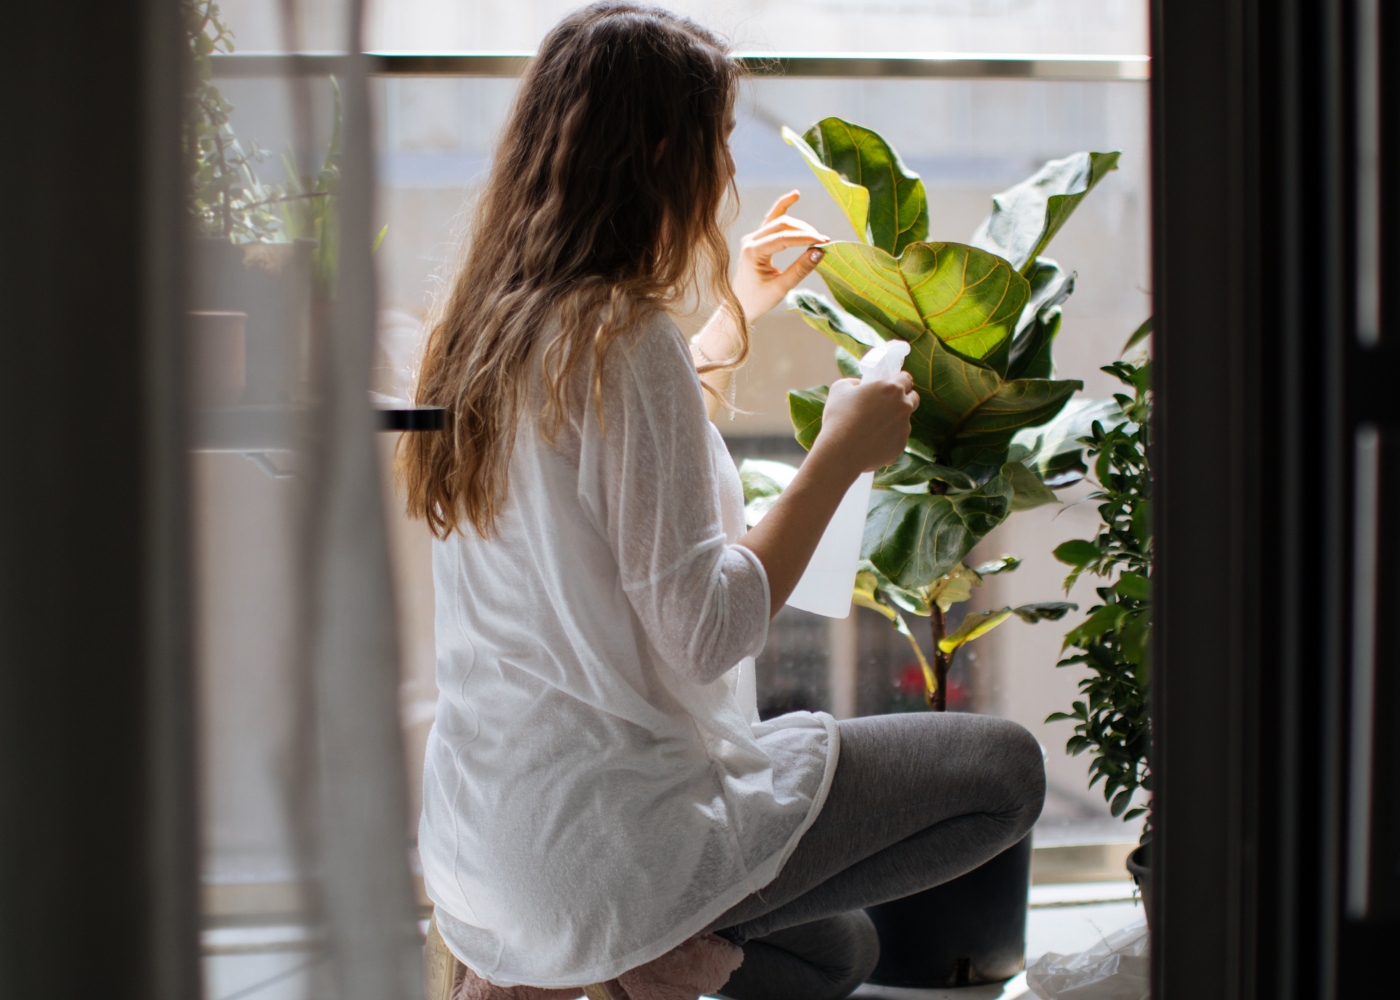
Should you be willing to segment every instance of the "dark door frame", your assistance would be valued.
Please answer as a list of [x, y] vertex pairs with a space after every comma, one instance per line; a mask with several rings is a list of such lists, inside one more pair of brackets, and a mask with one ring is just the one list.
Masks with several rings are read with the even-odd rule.
[[[1389, 440], [1400, 421], [1393, 310], [1383, 312], [1382, 346], [1363, 350], [1354, 339], [1354, 0], [1153, 0], [1153, 71], [1158, 543], [1155, 701], [1154, 980], [1158, 1000], [1330, 998], [1366, 987], [1371, 968], [1385, 976], [1396, 927], [1400, 726], [1391, 621], [1400, 620], [1400, 588], [1384, 574], [1378, 587], [1375, 703], [1362, 706], [1376, 733], [1370, 787], [1355, 785], [1352, 623], [1353, 457], [1358, 426], [1380, 430], [1380, 566], [1399, 565], [1397, 450]], [[7, 207], [0, 276], [8, 380], [0, 399], [4, 476], [0, 491], [0, 994], [36, 1000], [87, 997], [181, 1000], [198, 996], [196, 837], [188, 615], [184, 398], [180, 394], [181, 214], [179, 21], [170, 0], [113, 0], [83, 7], [17, 0], [8, 12], [12, 43], [1, 65], [0, 134], [13, 138], [0, 162]], [[1370, 909], [1350, 914], [1346, 900], [1352, 808], [1363, 793], [1371, 796]], [[1391, 173], [1396, 100], [1383, 100], [1382, 175]], [[1395, 199], [1382, 199], [1383, 232], [1397, 232]], [[1398, 51], [1394, 15], [1381, 27], [1386, 51]], [[1394, 93], [1396, 71], [1383, 68], [1382, 95]]]
[[4, 390], [0, 392], [0, 818], [0, 996], [36, 1000], [77, 1000], [97, 995], [123, 1000], [193, 1000], [200, 995], [194, 780], [187, 585], [187, 520], [181, 332], [183, 208], [179, 139], [183, 63], [179, 6], [172, 0], [112, 0], [80, 5], [14, 0], [5, 7], [7, 50], [0, 64], [0, 134], [7, 138], [0, 164], [6, 235], [0, 244], [0, 341], [4, 346]]
[[[1395, 939], [1396, 768], [1395, 646], [1387, 631], [1398, 596], [1386, 570], [1395, 565], [1399, 453], [1388, 435], [1400, 416], [1400, 359], [1391, 348], [1394, 321], [1382, 302], [1382, 346], [1366, 350], [1356, 341], [1356, 93], [1356, 0], [1155, 0], [1153, 28], [1154, 219], [1156, 344], [1157, 622], [1154, 692], [1155, 841], [1154, 995], [1162, 999], [1346, 997], [1388, 971], [1384, 941]], [[1356, 451], [1362, 427], [1379, 429], [1380, 587], [1353, 591]], [[1377, 600], [1376, 697], [1352, 705], [1356, 602]], [[1353, 849], [1356, 803], [1369, 800], [1373, 852], [1362, 860]], [[1382, 177], [1392, 174], [1395, 103], [1382, 101]], [[1366, 913], [1350, 912], [1345, 881], [1360, 870], [1374, 890]], [[1375, 745], [1358, 754], [1349, 744], [1356, 726], [1374, 720]], [[1382, 51], [1395, 52], [1396, 18], [1382, 22]], [[1382, 62], [1380, 91], [1393, 92], [1395, 72]], [[1381, 186], [1383, 217], [1393, 224], [1396, 208]]]

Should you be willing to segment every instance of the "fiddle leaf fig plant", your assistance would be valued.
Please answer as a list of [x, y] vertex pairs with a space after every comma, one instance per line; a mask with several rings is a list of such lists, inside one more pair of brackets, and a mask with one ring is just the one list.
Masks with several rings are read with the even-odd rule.
[[[950, 635], [944, 617], [953, 604], [968, 600], [983, 576], [1016, 568], [1013, 557], [972, 568], [963, 561], [978, 542], [1014, 512], [1056, 501], [1053, 490], [1083, 479], [1084, 406], [1075, 406], [1062, 426], [1054, 426], [1082, 382], [1055, 379], [1051, 348], [1061, 326], [1061, 305], [1073, 291], [1075, 276], [1040, 254], [1086, 196], [1116, 165], [1119, 153], [1082, 152], [1048, 163], [1029, 179], [995, 196], [991, 214], [968, 244], [929, 240], [930, 216], [923, 181], [905, 166], [895, 149], [875, 131], [837, 118], [825, 118], [800, 135], [785, 127], [782, 131], [847, 216], [857, 239], [826, 244], [819, 268], [831, 298], [804, 289], [791, 293], [788, 307], [836, 344], [838, 369], [855, 376], [857, 359], [884, 340], [902, 339], [912, 348], [904, 364], [920, 397], [906, 451], [897, 463], [878, 472], [865, 530], [854, 602], [882, 613], [913, 642], [903, 613], [931, 618], [933, 661], [915, 648], [925, 673], [927, 702], [937, 710], [946, 706], [946, 677], [957, 649], [1015, 616], [1030, 622], [1061, 617], [1075, 605], [1056, 601], [969, 615]], [[820, 430], [828, 386], [790, 392], [790, 412], [797, 440], [809, 449]]]

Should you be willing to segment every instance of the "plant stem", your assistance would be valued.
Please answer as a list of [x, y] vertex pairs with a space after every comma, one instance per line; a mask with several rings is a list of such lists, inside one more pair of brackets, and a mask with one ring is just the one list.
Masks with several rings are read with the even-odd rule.
[[231, 207], [231, 195], [232, 181], [225, 153], [225, 147], [221, 128], [217, 128], [214, 135], [217, 161], [219, 166], [221, 189], [221, 219], [224, 239], [229, 239], [231, 235], [233, 226]]
[[933, 668], [936, 685], [934, 690], [926, 692], [926, 702], [932, 711], [946, 711], [947, 678], [952, 662], [952, 655], [943, 652], [939, 644], [946, 636], [946, 621], [944, 612], [936, 603], [931, 607], [930, 626], [933, 642]]

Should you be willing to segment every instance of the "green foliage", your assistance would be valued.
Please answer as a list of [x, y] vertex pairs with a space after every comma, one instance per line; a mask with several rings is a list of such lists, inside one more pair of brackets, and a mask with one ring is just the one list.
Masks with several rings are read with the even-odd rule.
[[[1116, 165], [1118, 153], [1081, 153], [1048, 163], [1030, 179], [994, 197], [993, 210], [970, 244], [928, 240], [929, 216], [925, 188], [886, 140], [870, 129], [827, 117], [799, 136], [789, 128], [782, 131], [850, 219], [858, 241], [829, 243], [818, 269], [833, 300], [806, 290], [790, 294], [789, 307], [836, 344], [841, 374], [856, 374], [856, 360], [883, 339], [904, 339], [912, 348], [904, 365], [920, 396], [906, 453], [894, 465], [879, 471], [866, 525], [856, 600], [902, 625], [901, 611], [931, 617], [936, 661], [926, 671], [930, 704], [941, 707], [943, 680], [956, 648], [1016, 615], [1031, 622], [1048, 616], [1009, 608], [968, 620], [951, 637], [944, 634], [943, 615], [954, 602], [970, 599], [969, 579], [981, 577], [962, 562], [973, 547], [1011, 513], [1055, 501], [1052, 490], [1082, 479], [1087, 470], [1079, 441], [1089, 425], [1057, 420], [1082, 382], [1053, 379], [1052, 346], [1062, 324], [1061, 306], [1074, 289], [1075, 275], [1040, 254], [1091, 189]], [[820, 430], [827, 386], [788, 394], [797, 441], [810, 448]]]
[[928, 230], [927, 202], [921, 178], [906, 170], [896, 151], [876, 132], [833, 117], [817, 122], [801, 138], [785, 127], [782, 131], [784, 139], [798, 150], [846, 213], [861, 241], [897, 256], [910, 244], [927, 238]]
[[1002, 259], [972, 247], [951, 243], [920, 243], [909, 245], [898, 258], [879, 248], [857, 243], [829, 243], [818, 269], [839, 305], [871, 326], [885, 339], [895, 336], [914, 344], [928, 332], [967, 358], [983, 359], [1009, 336], [1030, 297], [1030, 284]]
[[938, 642], [941, 652], [950, 654], [964, 644], [987, 633], [1014, 615], [1027, 623], [1031, 624], [1044, 620], [1060, 620], [1071, 610], [1077, 609], [1077, 605], [1067, 602], [1042, 602], [1013, 608], [1005, 607], [999, 610], [971, 613], [965, 616], [959, 628]]
[[1055, 558], [1073, 568], [1064, 584], [1067, 591], [1085, 571], [1113, 581], [1096, 591], [1102, 603], [1091, 608], [1087, 618], [1065, 636], [1065, 649], [1076, 650], [1057, 665], [1083, 664], [1091, 674], [1078, 684], [1084, 699], [1075, 701], [1070, 712], [1053, 713], [1046, 721], [1073, 720], [1076, 728], [1066, 747], [1072, 753], [1092, 753], [1091, 786], [1101, 781], [1112, 814], [1130, 820], [1148, 811], [1142, 807], [1128, 808], [1138, 787], [1152, 790], [1148, 758], [1150, 731], [1148, 704], [1151, 675], [1151, 480], [1149, 463], [1150, 361], [1139, 365], [1121, 361], [1104, 368], [1132, 391], [1115, 396], [1120, 418], [1108, 425], [1096, 419], [1081, 441], [1093, 462], [1102, 528], [1093, 540], [1070, 540], [1055, 548]]
[[280, 218], [275, 206], [281, 192], [260, 182], [254, 166], [268, 155], [254, 142], [245, 151], [228, 121], [233, 107], [212, 83], [212, 54], [234, 52], [234, 36], [222, 19], [220, 8], [213, 0], [180, 0], [187, 44], [194, 67], [194, 83], [189, 94], [182, 137], [184, 154], [191, 170], [190, 208], [200, 235], [242, 243], [272, 240], [280, 234]]
[[[921, 396], [906, 457], [878, 475], [877, 485], [900, 496], [876, 495], [862, 555], [905, 589], [927, 588], [953, 569], [980, 539], [1013, 511], [1053, 501], [1051, 490], [1083, 476], [1079, 445], [1067, 447], [1061, 434], [1049, 448], [1012, 450], [1017, 433], [1052, 422], [1083, 383], [1053, 379], [1052, 343], [1061, 326], [1061, 305], [1074, 288], [1074, 275], [1039, 253], [1099, 179], [1116, 164], [1117, 154], [1082, 153], [1048, 165], [1027, 181], [997, 196], [992, 214], [979, 231], [986, 246], [928, 241], [928, 204], [921, 180], [906, 168], [891, 145], [871, 129], [827, 117], [799, 136], [786, 128], [783, 133], [846, 212], [860, 241], [830, 243], [818, 268], [834, 301], [806, 290], [791, 294], [788, 306], [835, 343], [843, 372], [880, 339], [903, 338], [912, 346], [904, 366]], [[826, 387], [791, 392], [790, 408], [798, 440], [809, 448], [819, 432]], [[1028, 261], [1006, 260], [993, 236], [1034, 250]]]
[[751, 459], [745, 459], [740, 467], [740, 477], [744, 492], [746, 523], [751, 527], [757, 523], [791, 482], [797, 471], [795, 467], [781, 462]]
[[940, 493], [876, 490], [866, 520], [862, 554], [888, 579], [905, 590], [916, 591], [927, 587], [957, 567], [975, 542], [1006, 518], [1012, 504], [1012, 487], [1000, 474], [973, 491]]
[[1117, 169], [1118, 152], [1103, 153], [1079, 152], [1063, 159], [1049, 161], [1034, 175], [1023, 182], [995, 196], [993, 212], [973, 237], [973, 244], [1004, 257], [1019, 271], [1027, 270], [1088, 193], [1108, 172]]
[[820, 432], [822, 415], [829, 390], [828, 386], [822, 385], [809, 390], [797, 390], [789, 393], [790, 418], [795, 429], [795, 437], [805, 449], [810, 449]]
[[190, 169], [189, 208], [201, 236], [224, 239], [236, 243], [314, 240], [317, 245], [314, 261], [315, 295], [321, 299], [333, 299], [339, 238], [335, 199], [339, 181], [342, 146], [342, 103], [337, 80], [330, 78], [335, 104], [332, 134], [326, 157], [314, 176], [300, 171], [291, 152], [280, 157], [285, 180], [282, 185], [265, 184], [255, 169], [269, 154], [254, 141], [245, 150], [229, 122], [233, 107], [212, 83], [214, 53], [233, 53], [234, 37], [214, 0], [180, 0], [187, 44], [194, 67], [194, 83], [189, 93], [182, 139], [186, 161]]
[[[283, 197], [279, 199], [283, 231], [287, 239], [309, 239], [317, 242], [314, 278], [317, 299], [333, 300], [338, 269], [339, 221], [335, 200], [339, 184], [343, 138], [342, 134], [343, 114], [341, 92], [334, 76], [330, 80], [334, 101], [333, 129], [325, 160], [314, 178], [299, 171], [293, 153], [283, 154], [282, 161], [286, 181]], [[376, 250], [383, 235], [382, 230], [374, 244]]]

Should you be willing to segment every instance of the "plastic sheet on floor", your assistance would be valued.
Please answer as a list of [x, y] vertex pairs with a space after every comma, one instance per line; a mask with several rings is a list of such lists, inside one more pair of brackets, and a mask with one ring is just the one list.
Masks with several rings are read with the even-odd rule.
[[1031, 992], [1044, 1000], [1146, 1000], [1149, 994], [1149, 938], [1145, 921], [1139, 920], [1109, 935], [1099, 944], [1083, 952], [1070, 955], [1047, 953], [1032, 964], [1026, 971], [1026, 980]]

